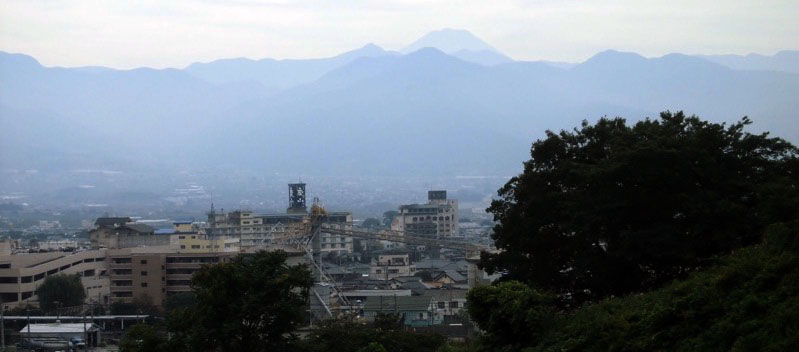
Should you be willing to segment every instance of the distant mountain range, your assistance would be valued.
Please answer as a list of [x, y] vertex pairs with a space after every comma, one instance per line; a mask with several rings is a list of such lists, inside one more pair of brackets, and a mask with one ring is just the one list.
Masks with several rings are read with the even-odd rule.
[[[466, 31], [444, 30], [430, 33], [397, 53], [372, 44], [334, 57], [308, 60], [228, 59], [193, 64], [183, 69], [150, 69], [118, 70], [100, 67], [69, 68], [43, 67], [33, 57], [0, 52], [0, 170], [16, 169], [61, 170], [106, 168], [162, 171], [180, 167], [262, 170], [268, 172], [344, 175], [509, 175], [520, 172], [532, 141], [543, 136], [545, 130], [573, 129], [583, 118], [593, 121], [602, 116], [623, 116], [635, 121], [665, 110], [682, 110], [711, 120], [732, 122], [747, 114], [756, 122], [752, 128], [799, 142], [799, 81], [797, 52], [781, 52], [774, 56], [691, 56], [672, 54], [654, 59], [609, 49], [579, 64], [515, 61]], [[16, 184], [6, 178], [0, 182], [0, 191], [13, 191]]]

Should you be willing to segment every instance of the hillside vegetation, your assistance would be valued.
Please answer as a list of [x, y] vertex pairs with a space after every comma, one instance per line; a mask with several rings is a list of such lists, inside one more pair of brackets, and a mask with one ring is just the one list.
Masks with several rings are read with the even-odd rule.
[[639, 122], [629, 127], [623, 119], [605, 120], [569, 132], [549, 133], [547, 139], [534, 143], [523, 173], [507, 182], [490, 208], [497, 222], [493, 237], [500, 252], [482, 256], [482, 268], [503, 274], [501, 282], [469, 291], [469, 314], [485, 333], [479, 347], [484, 350], [577, 351], [722, 351], [789, 350], [799, 342], [799, 188], [797, 148], [781, 139], [747, 132], [748, 120], [730, 126], [709, 123], [694, 116], [664, 112], [660, 120]]

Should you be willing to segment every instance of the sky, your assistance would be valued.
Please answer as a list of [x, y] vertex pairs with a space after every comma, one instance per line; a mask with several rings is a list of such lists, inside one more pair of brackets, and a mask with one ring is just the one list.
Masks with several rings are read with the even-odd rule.
[[428, 32], [443, 28], [466, 29], [514, 59], [581, 62], [600, 51], [608, 49], [631, 51], [650, 57], [676, 52], [687, 54], [739, 54], [758, 53], [770, 55], [780, 50], [799, 49], [799, 1], [793, 0], [676, 0], [660, 1], [638, 0], [490, 0], [428, 0], [336, 0], [332, 1], [246, 0], [168, 0], [106, 1], [98, 0], [0, 0], [0, 50], [31, 55], [47, 66], [104, 66], [117, 68], [152, 67], [184, 67], [191, 63], [232, 57], [265, 58], [305, 58], [328, 57], [372, 43], [393, 50], [402, 48]]

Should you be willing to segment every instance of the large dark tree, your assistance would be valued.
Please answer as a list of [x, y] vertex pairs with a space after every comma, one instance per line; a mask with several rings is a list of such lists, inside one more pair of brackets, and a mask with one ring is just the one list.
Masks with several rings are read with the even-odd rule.
[[497, 223], [493, 237], [501, 253], [485, 255], [480, 265], [491, 272], [503, 272], [505, 279], [517, 280], [557, 293], [565, 305], [654, 288], [700, 266], [715, 255], [759, 241], [764, 225], [799, 217], [795, 201], [797, 192], [797, 149], [786, 141], [763, 134], [749, 134], [744, 128], [751, 122], [746, 118], [732, 125], [716, 124], [679, 113], [663, 112], [658, 120], [643, 120], [630, 127], [623, 118], [602, 119], [592, 126], [586, 122], [572, 132], [547, 133], [547, 138], [534, 143], [522, 174], [513, 178], [498, 191], [499, 197], [489, 209]]
[[288, 256], [284, 251], [266, 252], [262, 251], [251, 255], [240, 255], [231, 262], [205, 266], [192, 277], [194, 304], [187, 307], [173, 309], [168, 324], [173, 336], [169, 343], [169, 350], [212, 351], [258, 351], [289, 350], [294, 339], [293, 333], [304, 320], [309, 289], [313, 281], [310, 273], [305, 265], [288, 266], [285, 262]]
[[44, 311], [49, 311], [61, 307], [71, 307], [83, 304], [86, 296], [81, 280], [80, 276], [76, 274], [70, 275], [60, 274], [58, 275], [48, 276], [41, 285], [37, 288], [35, 292], [38, 298], [40, 306]]

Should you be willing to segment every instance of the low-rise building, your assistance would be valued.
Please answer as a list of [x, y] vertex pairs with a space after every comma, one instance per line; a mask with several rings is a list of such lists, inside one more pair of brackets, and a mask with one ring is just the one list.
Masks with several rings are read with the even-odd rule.
[[432, 297], [422, 296], [394, 296], [388, 297], [381, 296], [377, 297], [372, 297], [367, 300], [363, 308], [363, 312], [364, 318], [368, 321], [373, 321], [378, 314], [398, 314], [403, 325], [411, 327], [426, 327], [440, 324], [443, 320], [443, 316], [436, 313], [434, 303]]
[[74, 249], [78, 247], [77, 241], [71, 240], [59, 240], [57, 241], [47, 241], [38, 243], [38, 248], [44, 250], [53, 250], [70, 249]]
[[467, 303], [466, 294], [468, 290], [462, 289], [437, 289], [433, 290], [428, 290], [422, 295], [430, 298], [433, 300], [437, 313], [446, 316], [450, 316], [457, 315], [466, 308]]
[[413, 276], [416, 272], [416, 267], [410, 263], [409, 254], [380, 254], [377, 260], [373, 260], [370, 269], [370, 279], [377, 280], [390, 280], [398, 277]]
[[129, 217], [100, 217], [95, 222], [95, 227], [89, 231], [89, 237], [93, 248], [117, 248], [132, 247], [144, 245], [160, 245], [168, 243], [168, 238], [155, 236], [155, 228], [145, 224], [133, 222]]

